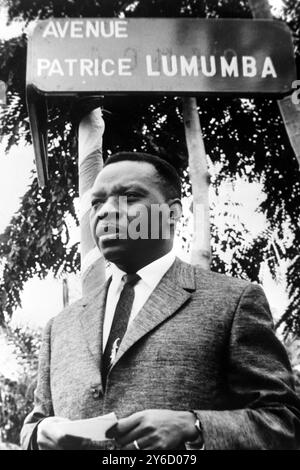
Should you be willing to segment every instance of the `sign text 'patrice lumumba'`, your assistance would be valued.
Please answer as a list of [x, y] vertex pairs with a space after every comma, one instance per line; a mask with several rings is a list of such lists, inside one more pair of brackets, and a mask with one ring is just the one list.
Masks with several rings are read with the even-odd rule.
[[38, 22], [30, 38], [27, 71], [27, 83], [31, 84], [44, 93], [65, 94], [83, 92], [113, 93], [118, 92], [154, 92], [179, 94], [186, 93], [237, 93], [241, 94], [272, 93], [288, 93], [292, 88], [292, 83], [295, 79], [295, 70], [291, 37], [289, 30], [283, 22], [264, 20], [211, 20], [178, 18], [174, 19], [54, 19]]

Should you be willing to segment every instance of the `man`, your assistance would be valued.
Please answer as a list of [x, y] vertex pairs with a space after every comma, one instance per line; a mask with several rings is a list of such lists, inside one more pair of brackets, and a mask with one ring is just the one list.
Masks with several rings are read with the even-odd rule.
[[274, 334], [271, 315], [264, 293], [259, 286], [194, 267], [174, 257], [172, 249], [175, 226], [181, 214], [180, 180], [174, 169], [160, 158], [146, 154], [122, 152], [109, 158], [95, 181], [92, 194], [91, 229], [96, 242], [106, 259], [112, 263], [112, 277], [90, 297], [79, 301], [50, 321], [46, 329], [40, 357], [39, 377], [33, 412], [26, 418], [22, 433], [22, 448], [56, 449], [88, 447], [87, 443], [65, 435], [60, 428], [61, 421], [94, 417], [114, 411], [119, 422], [108, 434], [109, 440], [97, 445], [103, 449], [299, 449], [300, 405], [293, 389], [291, 369], [285, 350]]

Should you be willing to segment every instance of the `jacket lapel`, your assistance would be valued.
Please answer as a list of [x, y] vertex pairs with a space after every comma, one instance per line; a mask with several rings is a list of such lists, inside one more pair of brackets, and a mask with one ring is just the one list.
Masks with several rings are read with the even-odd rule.
[[117, 363], [126, 352], [139, 340], [175, 313], [190, 297], [195, 289], [194, 267], [176, 258], [176, 260], [157, 286], [152, 293], [141, 310], [135, 318], [130, 324], [124, 336], [112, 367]]
[[107, 293], [111, 278], [109, 278], [93, 296], [83, 300], [83, 310], [80, 314], [79, 318], [83, 334], [88, 345], [89, 350], [95, 361], [98, 369], [100, 366], [100, 360], [102, 352], [103, 323], [104, 317]]

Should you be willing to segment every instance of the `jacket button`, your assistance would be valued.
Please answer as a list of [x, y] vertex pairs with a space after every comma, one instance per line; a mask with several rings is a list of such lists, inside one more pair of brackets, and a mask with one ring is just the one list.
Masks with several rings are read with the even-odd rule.
[[102, 393], [100, 386], [92, 386], [91, 388], [91, 392], [94, 399], [97, 399], [101, 397]]

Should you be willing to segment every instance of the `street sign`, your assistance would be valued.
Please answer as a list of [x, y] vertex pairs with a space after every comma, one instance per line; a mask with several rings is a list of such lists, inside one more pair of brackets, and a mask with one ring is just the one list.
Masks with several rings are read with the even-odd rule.
[[291, 92], [296, 75], [291, 34], [288, 28], [282, 21], [269, 20], [170, 18], [166, 19], [142, 18], [80, 18], [68, 19], [52, 19], [38, 22], [30, 36], [27, 67], [27, 84], [46, 94], [64, 95], [82, 93], [158, 93], [179, 95], [188, 94], [237, 94], [241, 96], [258, 95], [279, 95]]

